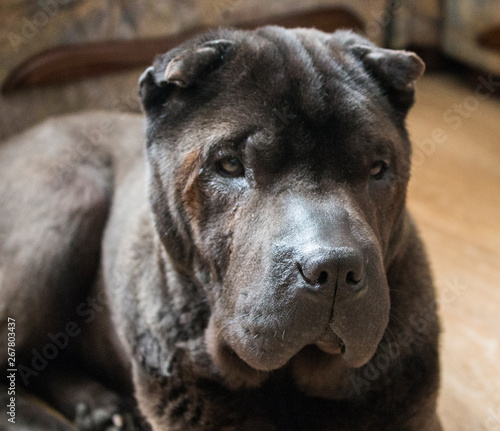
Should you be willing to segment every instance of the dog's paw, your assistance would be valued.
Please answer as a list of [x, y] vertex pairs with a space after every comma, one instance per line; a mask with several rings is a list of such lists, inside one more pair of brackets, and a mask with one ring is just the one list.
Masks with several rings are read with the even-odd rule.
[[80, 402], [76, 407], [75, 412], [75, 424], [80, 431], [135, 431], [134, 419], [132, 414], [122, 411], [118, 405], [113, 404], [106, 406], [102, 406], [93, 408], [88, 405]]

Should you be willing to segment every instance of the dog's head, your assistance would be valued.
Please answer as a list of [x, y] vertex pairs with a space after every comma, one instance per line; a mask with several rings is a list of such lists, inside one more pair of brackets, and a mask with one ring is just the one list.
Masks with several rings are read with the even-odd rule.
[[204, 287], [212, 312], [209, 331], [223, 349], [234, 352], [255, 370], [277, 370], [305, 346], [313, 345], [330, 354], [342, 354], [348, 366], [359, 367], [372, 358], [388, 324], [390, 301], [386, 273], [402, 224], [411, 150], [404, 124], [405, 116], [413, 101], [413, 84], [425, 67], [415, 54], [378, 48], [350, 31], [327, 34], [313, 30], [267, 27], [251, 32], [221, 30], [198, 38], [160, 57], [140, 78], [140, 94], [147, 117], [147, 145], [150, 199], [157, 231], [176, 269]]

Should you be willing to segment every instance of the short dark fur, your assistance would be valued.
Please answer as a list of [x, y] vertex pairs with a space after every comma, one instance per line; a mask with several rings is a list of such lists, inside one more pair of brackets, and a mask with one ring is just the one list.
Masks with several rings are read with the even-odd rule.
[[[118, 128], [101, 146], [75, 161], [79, 174], [92, 164], [99, 184], [85, 210], [70, 213], [73, 220], [90, 220], [96, 237], [101, 238], [102, 218], [107, 218], [99, 276], [90, 294], [106, 289], [110, 308], [83, 340], [87, 347], [77, 353], [95, 377], [100, 360], [104, 367], [107, 387], [116, 388], [118, 380], [132, 378], [139, 409], [154, 430], [441, 430], [435, 408], [439, 381], [438, 347], [439, 325], [435, 309], [434, 291], [423, 247], [405, 205], [411, 150], [404, 119], [413, 102], [414, 83], [425, 67], [413, 53], [380, 49], [350, 31], [327, 34], [313, 30], [266, 27], [251, 32], [222, 30], [200, 36], [162, 56], [140, 78], [140, 94], [146, 115], [146, 171], [131, 136], [139, 136], [137, 120], [112, 117]], [[67, 129], [50, 132], [68, 137], [77, 126], [91, 131], [99, 116], [82, 120], [66, 119]], [[9, 301], [14, 288], [2, 283], [2, 297]], [[222, 168], [227, 161], [241, 169], [234, 175]], [[86, 212], [99, 205], [103, 208], [90, 217]], [[62, 213], [70, 217], [69, 205], [62, 205]], [[28, 239], [20, 235], [19, 246], [26, 246]], [[42, 327], [40, 335], [59, 325]], [[39, 184], [37, 194], [50, 194]], [[29, 293], [21, 304], [30, 305]], [[51, 270], [58, 270], [54, 259]]]

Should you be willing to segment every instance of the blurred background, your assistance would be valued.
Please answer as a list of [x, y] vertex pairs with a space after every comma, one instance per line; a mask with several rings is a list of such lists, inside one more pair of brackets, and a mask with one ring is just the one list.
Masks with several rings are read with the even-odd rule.
[[[289, 27], [313, 26], [329, 32], [339, 28], [353, 28], [363, 33], [380, 46], [417, 50], [432, 71], [449, 65], [452, 59], [477, 71], [500, 74], [500, 2], [496, 0], [352, 0], [348, 1], [328, 0], [145, 0], [141, 1], [125, 0], [9, 0], [0, 3], [0, 81], [2, 88], [0, 111], [0, 139], [48, 116], [87, 109], [139, 110], [136, 95], [137, 76], [151, 61], [155, 54], [164, 52], [193, 34], [206, 28], [224, 26], [251, 28], [262, 24], [275, 23]], [[450, 69], [457, 68], [457, 62]]]
[[415, 50], [427, 63], [427, 73], [418, 83], [416, 104], [408, 119], [408, 126], [414, 145], [413, 178], [410, 184], [408, 204], [418, 223], [427, 246], [435, 277], [443, 325], [442, 350], [442, 390], [439, 407], [446, 431], [500, 430], [500, 97], [500, 0], [354, 0], [350, 1], [322, 0], [143, 0], [9, 0], [0, 3], [0, 140], [50, 116], [92, 109], [140, 112], [137, 96], [137, 79], [154, 57], [204, 29], [222, 26], [252, 28], [263, 24], [314, 27], [327, 31], [343, 28], [351, 28], [362, 33], [379, 46]]

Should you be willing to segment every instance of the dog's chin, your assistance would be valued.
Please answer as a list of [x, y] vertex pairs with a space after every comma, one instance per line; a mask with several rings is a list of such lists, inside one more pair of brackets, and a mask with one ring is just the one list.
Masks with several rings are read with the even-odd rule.
[[344, 341], [332, 331], [328, 331], [331, 332], [316, 341], [305, 345], [287, 346], [286, 348], [278, 342], [275, 349], [259, 350], [253, 343], [245, 344], [245, 340], [239, 340], [239, 342], [234, 344], [228, 343], [232, 351], [245, 363], [250, 367], [256, 370], [270, 372], [283, 367], [299, 352], [303, 349], [310, 346], [314, 346], [327, 355], [339, 357], [340, 356], [349, 368], [357, 368], [361, 367], [370, 361], [375, 354], [380, 340], [373, 340], [370, 346], [363, 346], [363, 348], [351, 347], [349, 340]]
[[[333, 330], [329, 329], [325, 335], [320, 340], [315, 343], [315, 346], [324, 353], [331, 355], [341, 356], [346, 365], [350, 368], [357, 368], [361, 367], [370, 361], [375, 354], [380, 341], [379, 338], [374, 338], [370, 343], [366, 343], [362, 346], [357, 346], [355, 342], [347, 338], [345, 340], [339, 337]], [[385, 328], [381, 332], [385, 332]]]
[[[279, 342], [273, 343], [261, 343], [259, 339], [262, 337], [243, 336], [238, 332], [234, 331], [234, 324], [232, 333], [226, 333], [225, 329], [223, 325], [217, 325], [212, 315], [205, 334], [207, 348], [213, 359], [215, 364], [225, 373], [224, 369], [235, 365], [246, 373], [252, 370], [258, 373], [273, 371], [284, 367], [292, 357], [300, 351], [306, 345], [298, 345], [291, 343], [284, 344]], [[222, 330], [217, 329], [222, 326]]]
[[279, 346], [271, 351], [257, 350], [240, 342], [230, 346], [238, 357], [255, 370], [270, 372], [284, 367], [295, 354], [299, 352], [304, 346], [283, 348], [283, 346]]
[[303, 349], [310, 346], [314, 346], [324, 353], [332, 356], [341, 357], [349, 368], [358, 368], [366, 364], [374, 355], [376, 351], [380, 340], [372, 340], [369, 346], [365, 345], [360, 348], [353, 343], [349, 339], [343, 340], [329, 328], [319, 339], [313, 340], [306, 343], [300, 344], [289, 343], [285, 344], [281, 342], [260, 344], [254, 337], [237, 337], [233, 340], [230, 336], [228, 337], [221, 336], [223, 331], [219, 332], [218, 343], [225, 346], [224, 351], [230, 351], [232, 356], [236, 357], [250, 368], [262, 372], [268, 372], [277, 370], [283, 367], [298, 353]]
[[253, 388], [257, 387], [268, 378], [268, 373], [258, 369], [242, 359], [228, 343], [221, 337], [221, 333], [212, 315], [205, 333], [206, 348], [218, 372], [229, 388], [235, 390], [245, 388]]
[[369, 353], [361, 356], [351, 352], [339, 338], [339, 343], [333, 343], [318, 341], [318, 342], [297, 348], [292, 351], [285, 352], [281, 351], [274, 354], [260, 355], [256, 355], [251, 351], [239, 348], [239, 346], [231, 347], [234, 352], [242, 361], [255, 370], [269, 372], [282, 368], [298, 353], [303, 349], [311, 346], [315, 346], [322, 352], [330, 356], [341, 357], [349, 368], [358, 368], [368, 363], [375, 353], [377, 346], [374, 346]]
[[318, 348], [323, 352], [332, 355], [339, 355], [345, 352], [345, 345], [342, 339], [335, 334], [329, 327], [321, 339], [316, 342], [315, 345]]

